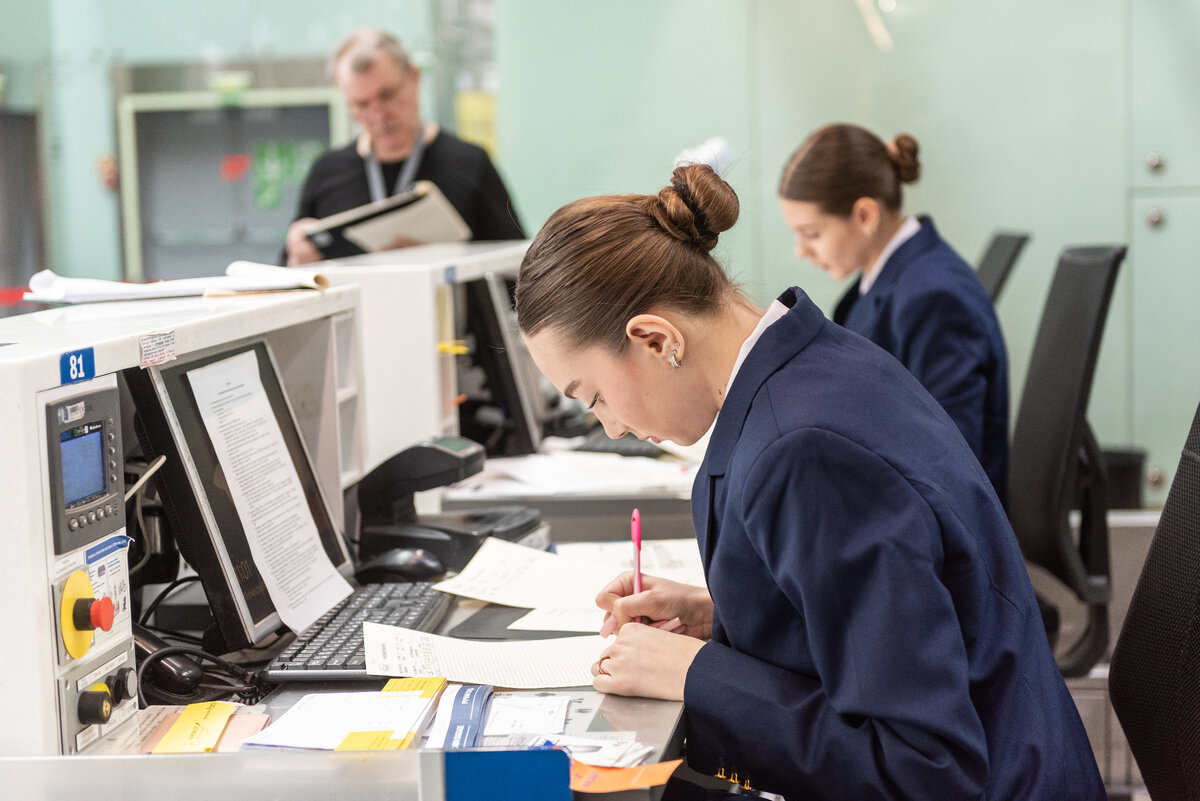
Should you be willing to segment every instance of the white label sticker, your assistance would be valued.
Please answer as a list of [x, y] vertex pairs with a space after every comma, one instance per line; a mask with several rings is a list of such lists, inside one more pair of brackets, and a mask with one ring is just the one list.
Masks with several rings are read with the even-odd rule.
[[139, 341], [140, 349], [140, 366], [144, 368], [154, 365], [158, 365], [177, 359], [175, 331], [171, 330], [142, 336]]

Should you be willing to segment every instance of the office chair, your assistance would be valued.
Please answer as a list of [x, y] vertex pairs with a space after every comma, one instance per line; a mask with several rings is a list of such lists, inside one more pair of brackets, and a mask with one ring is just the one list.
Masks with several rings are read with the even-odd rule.
[[1110, 699], [1151, 797], [1157, 801], [1200, 798], [1200, 409], [1197, 410], [1151, 545], [1112, 656], [1109, 675]]
[[1004, 285], [1019, 254], [1029, 238], [1028, 234], [999, 232], [994, 234], [976, 269], [977, 275], [994, 304]]
[[[1072, 591], [1087, 606], [1087, 624], [1082, 635], [1058, 659], [1059, 669], [1068, 677], [1084, 675], [1104, 655], [1108, 644], [1107, 606], [1110, 596], [1105, 466], [1098, 446], [1085, 417], [1102, 334], [1124, 246], [1071, 248], [1062, 252], [1044, 307], [1015, 424], [1010, 451], [1008, 515], [1026, 561], [1042, 568]], [[1039, 595], [1050, 644], [1056, 644], [1059, 626], [1058, 609]], [[1069, 516], [1076, 507], [1082, 512], [1078, 540], [1073, 537]]]

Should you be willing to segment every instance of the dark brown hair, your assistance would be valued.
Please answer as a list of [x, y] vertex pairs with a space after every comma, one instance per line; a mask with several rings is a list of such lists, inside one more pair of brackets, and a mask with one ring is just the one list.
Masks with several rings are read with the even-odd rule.
[[675, 168], [671, 182], [656, 195], [620, 195], [585, 198], [562, 207], [551, 216], [530, 245], [520, 269], [516, 293], [516, 314], [520, 329], [527, 337], [551, 329], [563, 337], [565, 344], [573, 349], [599, 343], [620, 354], [626, 347], [625, 325], [632, 317], [659, 307], [697, 315], [715, 312], [735, 287], [710, 252], [721, 234], [736, 222], [740, 207], [735, 191], [707, 165], [687, 165]]
[[783, 199], [815, 203], [823, 213], [848, 218], [856, 200], [865, 197], [874, 198], [890, 211], [897, 212], [901, 206], [901, 184], [916, 182], [920, 174], [917, 141], [909, 134], [898, 134], [888, 145], [862, 127], [845, 124], [833, 124], [817, 130], [794, 152], [784, 169], [778, 194]]

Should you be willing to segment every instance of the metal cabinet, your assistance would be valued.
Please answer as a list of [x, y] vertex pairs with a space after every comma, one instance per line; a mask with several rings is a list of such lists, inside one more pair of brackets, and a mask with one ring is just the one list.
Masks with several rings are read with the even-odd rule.
[[1164, 502], [1179, 456], [1179, 451], [1200, 397], [1200, 146], [1200, 53], [1195, 46], [1200, 24], [1200, 3], [1195, 0], [1159, 0], [1153, 3], [1130, 3], [1131, 55], [1131, 129], [1128, 155], [1130, 172], [1129, 225], [1132, 328], [1133, 442], [1147, 451], [1145, 501], [1153, 506]]
[[1135, 190], [1185, 186], [1200, 187], [1200, 149], [1197, 145], [1197, 136], [1200, 132], [1200, 52], [1196, 47], [1200, 29], [1200, 3], [1195, 0], [1156, 0], [1150, 3], [1136, 2], [1130, 4], [1131, 48], [1131, 145], [1133, 160], [1131, 179]]
[[1134, 441], [1147, 451], [1145, 501], [1153, 506], [1162, 504], [1179, 458], [1180, 449], [1200, 398], [1200, 194], [1193, 196], [1174, 194], [1166, 196], [1135, 196], [1131, 203], [1131, 259], [1133, 326], [1133, 365]]

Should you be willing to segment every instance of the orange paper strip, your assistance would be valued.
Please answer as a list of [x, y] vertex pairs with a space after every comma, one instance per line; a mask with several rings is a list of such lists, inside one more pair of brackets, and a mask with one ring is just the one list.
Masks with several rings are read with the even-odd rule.
[[623, 768], [608, 768], [591, 766], [572, 760], [570, 789], [579, 792], [615, 792], [664, 785], [676, 768], [681, 764], [682, 760], [675, 760], [653, 764]]

